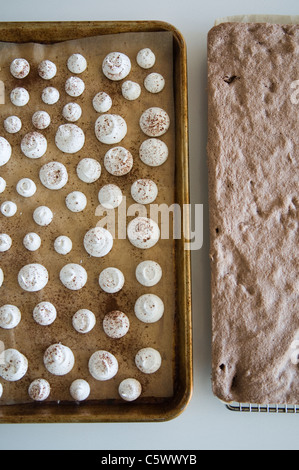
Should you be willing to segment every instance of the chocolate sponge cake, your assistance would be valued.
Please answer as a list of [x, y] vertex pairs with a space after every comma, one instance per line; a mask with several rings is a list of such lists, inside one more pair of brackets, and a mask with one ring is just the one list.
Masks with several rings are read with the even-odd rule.
[[298, 234], [299, 178], [299, 25], [286, 26], [264, 23], [223, 23], [213, 28], [208, 35], [208, 113], [209, 117], [208, 146], [212, 312], [212, 382], [214, 395], [226, 402], [269, 404], [299, 404], [299, 307], [298, 303], [299, 283], [299, 238]]

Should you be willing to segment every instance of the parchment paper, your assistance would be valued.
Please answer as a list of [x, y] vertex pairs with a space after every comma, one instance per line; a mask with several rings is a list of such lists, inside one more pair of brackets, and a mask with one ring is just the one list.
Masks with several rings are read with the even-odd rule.
[[[146, 400], [150, 397], [170, 397], [173, 393], [173, 379], [175, 358], [174, 330], [176, 305], [175, 298], [175, 261], [173, 240], [160, 240], [156, 246], [148, 250], [135, 249], [127, 239], [115, 240], [113, 249], [106, 257], [97, 259], [89, 256], [83, 248], [83, 237], [89, 229], [95, 227], [99, 220], [95, 213], [98, 203], [98, 190], [108, 182], [118, 184], [126, 197], [127, 208], [134, 203], [130, 195], [131, 184], [138, 178], [151, 178], [157, 183], [159, 191], [156, 203], [170, 205], [175, 202], [174, 179], [175, 171], [173, 71], [172, 36], [169, 32], [156, 33], [132, 33], [95, 37], [49, 45], [0, 43], [0, 79], [5, 83], [6, 103], [0, 107], [1, 119], [0, 132], [12, 145], [13, 155], [9, 163], [0, 169], [0, 174], [7, 182], [7, 189], [0, 197], [0, 203], [6, 200], [16, 201], [18, 212], [13, 218], [0, 217], [0, 232], [10, 234], [14, 244], [8, 252], [0, 254], [0, 265], [4, 272], [5, 280], [0, 292], [1, 305], [10, 304], [18, 306], [22, 314], [21, 323], [13, 330], [0, 330], [0, 339], [7, 348], [16, 348], [28, 357], [30, 367], [25, 377], [14, 384], [1, 380], [4, 390], [0, 404], [21, 403], [30, 401], [26, 390], [33, 379], [43, 377], [51, 383], [51, 394], [48, 401], [72, 400], [69, 394], [69, 386], [74, 379], [85, 378], [91, 386], [90, 400], [118, 398], [118, 385], [124, 378], [134, 377], [141, 381], [143, 389], [141, 400]], [[128, 126], [128, 134], [120, 144], [130, 150], [134, 158], [133, 170], [127, 176], [115, 177], [108, 174], [103, 165], [104, 154], [111, 146], [101, 144], [95, 137], [94, 124], [98, 116], [92, 106], [92, 98], [100, 91], [105, 91], [112, 97], [113, 105], [110, 112], [124, 116]], [[170, 114], [171, 126], [166, 135], [160, 138], [169, 146], [169, 158], [162, 167], [152, 168], [143, 164], [138, 155], [139, 146], [147, 138], [139, 128], [139, 119], [143, 111], [152, 106], [164, 108]], [[63, 105], [73, 101], [79, 103], [83, 111], [82, 117], [76, 124], [84, 130], [86, 139], [83, 149], [74, 155], [64, 154], [57, 149], [54, 138], [58, 126], [66, 122], [62, 116]], [[141, 98], [132, 102], [126, 101], [121, 94], [121, 82], [113, 82], [104, 77], [101, 68], [104, 57], [111, 51], [123, 52], [131, 58], [132, 70], [127, 79], [137, 81], [142, 87]], [[35, 130], [31, 122], [32, 113], [41, 109], [48, 111], [52, 120], [50, 127], [42, 132], [48, 140], [48, 151], [40, 160], [30, 160], [23, 155], [20, 149], [21, 138], [28, 132]], [[49, 374], [43, 364], [43, 354], [47, 347], [57, 341], [73, 349], [76, 362], [72, 371], [62, 378]], [[89, 375], [87, 364], [92, 353], [100, 348], [112, 352], [119, 360], [119, 371], [115, 378], [105, 382], [97, 382]], [[46, 288], [37, 293], [26, 293], [18, 286], [17, 275], [22, 266], [34, 262], [43, 264], [49, 270], [50, 280]], [[159, 295], [165, 303], [165, 314], [158, 323], [145, 325], [134, 316], [134, 304], [139, 296], [149, 292]], [[88, 64], [87, 70], [78, 76], [85, 81], [86, 89], [80, 98], [72, 98], [64, 92], [65, 81], [71, 74], [66, 67], [67, 57], [76, 52], [84, 54]], [[39, 180], [39, 168], [49, 161], [59, 161], [66, 165], [69, 173], [69, 183], [62, 189], [56, 192], [44, 188]], [[106, 336], [102, 327], [102, 319], [107, 312], [118, 309], [128, 314], [131, 325], [128, 333], [123, 339], [113, 340]], [[71, 262], [82, 264], [88, 273], [88, 284], [79, 292], [68, 291], [60, 282], [58, 273], [64, 265]], [[150, 288], [142, 287], [135, 279], [135, 267], [144, 259], [152, 259], [159, 262], [163, 270], [163, 278], [157, 286]], [[162, 357], [162, 365], [159, 371], [151, 375], [142, 374], [135, 365], [134, 358], [139, 349], [148, 346], [158, 349]], [[101, 270], [109, 266], [118, 267], [125, 275], [125, 287], [118, 294], [106, 294], [99, 288], [98, 279]], [[77, 162], [86, 157], [96, 158], [102, 164], [102, 175], [97, 182], [89, 185], [80, 181], [76, 173]], [[95, 313], [97, 321], [95, 328], [88, 334], [76, 333], [71, 324], [72, 315], [81, 308], [87, 308]], [[51, 326], [39, 326], [32, 317], [33, 308], [41, 301], [51, 301], [57, 308], [57, 318]], [[83, 191], [89, 200], [83, 213], [73, 214], [65, 207], [65, 196], [73, 190]], [[166, 88], [157, 95], [148, 93], [143, 86], [144, 78], [152, 71], [160, 72], [166, 80]], [[22, 80], [15, 79], [10, 75], [9, 66], [12, 60], [22, 56], [30, 62], [31, 71], [28, 77]], [[50, 206], [54, 213], [54, 221], [47, 227], [39, 227], [32, 219], [33, 210], [40, 205]], [[148, 46], [156, 53], [156, 63], [152, 70], [142, 70], [136, 62], [137, 51]], [[27, 106], [19, 109], [10, 103], [9, 93], [16, 86], [23, 86], [30, 92], [30, 100]], [[35, 197], [24, 199], [15, 190], [18, 180], [25, 177], [32, 178], [38, 186]], [[58, 73], [51, 81], [42, 80], [37, 73], [37, 66], [42, 59], [49, 59], [57, 64]], [[73, 240], [73, 251], [64, 257], [54, 252], [53, 243], [58, 235], [67, 235]], [[37, 252], [31, 253], [24, 249], [22, 242], [24, 235], [32, 230], [42, 237], [42, 246]], [[4, 130], [3, 121], [8, 115], [19, 115], [24, 125], [18, 134], [10, 135]], [[60, 101], [54, 105], [45, 105], [41, 99], [41, 91], [47, 86], [56, 86], [60, 92]]]
[[232, 22], [255, 23], [261, 23], [282, 24], [286, 24], [294, 25], [299, 23], [299, 16], [295, 15], [239, 15], [235, 15], [237, 16], [232, 16], [216, 19], [215, 26], [225, 22]]

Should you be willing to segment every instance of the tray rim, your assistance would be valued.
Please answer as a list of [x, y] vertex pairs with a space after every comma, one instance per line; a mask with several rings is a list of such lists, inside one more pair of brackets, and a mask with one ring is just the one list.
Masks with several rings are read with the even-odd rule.
[[[179, 416], [186, 408], [191, 400], [193, 392], [193, 363], [192, 330], [191, 270], [191, 252], [181, 248], [185, 240], [182, 240], [176, 252], [180, 251], [180, 258], [183, 281], [180, 292], [181, 308], [184, 312], [184, 332], [182, 339], [184, 357], [182, 361], [186, 367], [184, 379], [184, 388], [171, 398], [172, 403], [132, 404], [123, 404], [118, 408], [122, 411], [117, 415], [115, 413], [91, 414], [97, 405], [83, 404], [65, 405], [62, 413], [57, 412], [61, 406], [43, 404], [41, 409], [40, 404], [33, 403], [28, 405], [9, 405], [0, 407], [0, 424], [43, 423], [91, 423], [114, 422], [162, 422], [169, 421]], [[56, 36], [48, 43], [55, 42], [78, 38], [75, 30], [79, 28], [88, 34], [80, 37], [88, 37], [100, 34], [115, 34], [127, 32], [144, 32], [167, 31], [172, 32], [175, 43], [180, 52], [180, 73], [179, 98], [182, 111], [178, 117], [176, 112], [176, 126], [180, 120], [179, 133], [180, 139], [176, 136], [176, 145], [179, 149], [179, 163], [182, 174], [180, 204], [190, 204], [189, 185], [189, 146], [188, 123], [188, 99], [187, 56], [186, 44], [183, 36], [177, 28], [168, 22], [156, 20], [150, 21], [145, 20], [129, 21], [72, 21], [26, 21], [0, 22], [0, 36], [5, 35], [5, 42], [12, 42], [8, 34], [13, 29], [15, 34], [22, 29], [22, 36], [28, 37], [39, 28], [39, 34], [52, 31], [54, 27], [60, 30], [73, 32], [75, 36], [62, 39]], [[30, 40], [17, 38], [13, 42], [38, 42], [47, 43], [36, 38]], [[176, 158], [176, 166], [178, 162]]]

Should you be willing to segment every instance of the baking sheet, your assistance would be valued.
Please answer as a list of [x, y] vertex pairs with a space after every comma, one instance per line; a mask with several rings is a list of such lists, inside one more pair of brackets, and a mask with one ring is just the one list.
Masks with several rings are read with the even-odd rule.
[[[145, 251], [134, 248], [127, 239], [115, 240], [113, 249], [104, 259], [91, 258], [83, 249], [83, 238], [86, 232], [100, 221], [95, 212], [98, 205], [97, 195], [100, 188], [108, 182], [118, 184], [126, 197], [127, 207], [134, 203], [130, 195], [131, 184], [138, 178], [151, 178], [157, 183], [159, 191], [157, 203], [170, 205], [175, 202], [175, 143], [173, 77], [173, 41], [171, 32], [149, 33], [127, 33], [94, 37], [48, 45], [36, 44], [0, 44], [0, 79], [5, 83], [6, 104], [0, 108], [2, 122], [9, 115], [18, 114], [24, 123], [22, 129], [17, 135], [8, 135], [2, 128], [1, 133], [13, 146], [13, 155], [9, 163], [0, 169], [0, 174], [8, 183], [7, 189], [1, 196], [0, 201], [13, 200], [18, 204], [18, 214], [11, 219], [1, 218], [1, 232], [12, 234], [13, 245], [10, 251], [1, 255], [1, 266], [6, 277], [1, 290], [1, 304], [11, 303], [18, 306], [22, 313], [22, 322], [13, 330], [0, 332], [0, 338], [6, 348], [15, 347], [29, 358], [29, 369], [25, 377], [15, 384], [2, 381], [4, 389], [0, 404], [29, 402], [27, 390], [31, 381], [41, 376], [51, 383], [51, 394], [48, 401], [70, 401], [69, 386], [75, 378], [87, 379], [91, 387], [90, 400], [118, 399], [118, 385], [125, 377], [134, 377], [141, 381], [143, 389], [141, 400], [150, 397], [168, 397], [173, 395], [175, 358], [174, 333], [176, 309], [176, 287], [174, 241], [161, 239], [155, 247]], [[114, 99], [111, 112], [122, 115], [128, 124], [128, 134], [120, 144], [130, 150], [134, 158], [133, 170], [126, 176], [114, 178], [105, 171], [102, 158], [110, 147], [98, 142], [94, 134], [94, 123], [98, 115], [92, 108], [91, 100], [98, 91], [106, 91]], [[152, 70], [160, 73], [166, 78], [166, 87], [159, 95], [153, 95], [142, 89], [141, 97], [133, 102], [126, 101], [121, 94], [120, 83], [111, 82], [101, 74], [102, 59], [113, 50], [124, 52], [132, 59], [132, 70], [128, 78], [141, 84], [149, 72], [138, 67], [135, 60], [138, 50], [149, 46], [156, 54], [157, 62]], [[169, 158], [163, 166], [155, 169], [145, 166], [138, 157], [139, 145], [147, 138], [139, 129], [139, 118], [143, 111], [152, 106], [163, 107], [170, 116], [172, 124], [167, 134], [162, 137], [169, 147]], [[61, 113], [64, 105], [75, 100], [81, 105], [83, 113], [78, 125], [85, 131], [86, 140], [83, 150], [74, 155], [62, 154], [54, 145], [54, 136], [59, 125], [65, 122]], [[30, 116], [39, 109], [45, 109], [51, 116], [52, 122], [49, 128], [42, 132], [48, 140], [47, 154], [39, 160], [29, 160], [20, 151], [21, 138], [33, 129]], [[62, 379], [48, 373], [43, 364], [43, 354], [48, 345], [61, 341], [73, 350], [76, 360], [74, 369]], [[87, 364], [90, 355], [100, 348], [114, 353], [119, 362], [119, 372], [115, 378], [106, 382], [98, 382], [89, 375]], [[9, 64], [15, 57], [26, 57], [32, 68], [30, 75], [21, 81], [22, 86], [27, 87], [31, 97], [28, 106], [18, 109], [9, 103], [9, 93], [20, 81], [10, 77]], [[32, 262], [42, 263], [49, 271], [50, 283], [39, 293], [25, 293], [17, 285], [17, 274], [21, 267]], [[134, 304], [138, 297], [146, 292], [153, 292], [161, 297], [165, 305], [165, 314], [157, 324], [148, 325], [139, 322], [134, 314]], [[81, 53], [87, 58], [88, 68], [81, 76], [87, 87], [81, 98], [71, 98], [64, 91], [65, 80], [71, 75], [66, 66], [67, 57], [75, 52]], [[45, 189], [39, 181], [38, 175], [41, 165], [54, 160], [61, 161], [68, 169], [69, 181], [66, 187], [56, 192]], [[114, 340], [107, 337], [102, 328], [102, 319], [107, 312], [117, 309], [124, 311], [129, 317], [131, 326], [128, 334], [122, 339]], [[59, 282], [59, 271], [66, 264], [72, 262], [82, 264], [88, 272], [88, 284], [78, 292], [69, 291]], [[143, 288], [135, 279], [135, 267], [144, 259], [158, 260], [165, 274], [159, 284], [152, 288]], [[134, 356], [139, 349], [147, 346], [158, 348], [162, 357], [162, 366], [156, 374], [146, 375], [139, 372], [134, 363]], [[98, 285], [98, 275], [106, 266], [116, 266], [124, 272], [126, 286], [117, 294], [105, 294]], [[79, 180], [75, 170], [79, 161], [86, 157], [96, 158], [102, 164], [102, 176], [95, 184], [87, 185]], [[95, 313], [97, 320], [95, 328], [86, 335], [81, 335], [72, 328], [71, 321], [72, 315], [81, 308], [88, 308]], [[37, 325], [31, 316], [34, 308], [40, 301], [50, 301], [56, 306], [58, 315], [54, 324], [44, 327]], [[83, 213], [75, 214], [68, 211], [64, 202], [66, 195], [73, 190], [85, 192], [89, 204]], [[25, 177], [33, 178], [39, 188], [34, 198], [22, 199], [14, 190], [19, 179]], [[33, 222], [32, 211], [40, 205], [48, 205], [55, 214], [52, 224], [47, 227], [39, 227]], [[37, 63], [46, 58], [56, 63], [58, 70], [57, 76], [50, 83], [39, 78], [36, 71]], [[34, 253], [27, 252], [22, 245], [23, 236], [30, 231], [39, 233], [43, 241], [39, 251]], [[53, 248], [55, 237], [64, 234], [73, 240], [73, 251], [64, 257], [56, 253]], [[50, 106], [42, 103], [40, 96], [43, 88], [51, 84], [61, 92], [59, 103]]]

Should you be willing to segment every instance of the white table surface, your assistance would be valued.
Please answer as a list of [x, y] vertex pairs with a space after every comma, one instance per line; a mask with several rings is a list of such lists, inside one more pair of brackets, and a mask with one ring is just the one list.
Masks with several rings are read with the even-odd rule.
[[53, 0], [46, 2], [35, 0], [12, 2], [0, 0], [1, 21], [110, 20], [161, 20], [171, 23], [179, 29], [185, 38], [188, 52], [191, 192], [191, 203], [204, 204], [204, 246], [198, 251], [192, 252], [193, 296], [194, 385], [193, 397], [188, 407], [178, 418], [164, 423], [126, 424], [30, 424], [0, 424], [0, 449], [40, 449], [157, 450], [165, 450], [278, 449], [299, 449], [298, 435], [299, 415], [249, 413], [237, 413], [229, 411], [212, 395], [210, 377], [210, 326], [208, 230], [207, 181], [206, 154], [207, 118], [206, 83], [206, 44], [207, 32], [211, 28], [216, 17], [240, 14], [298, 14], [298, 0], [252, 0], [246, 4], [238, 0], [83, 0]]

